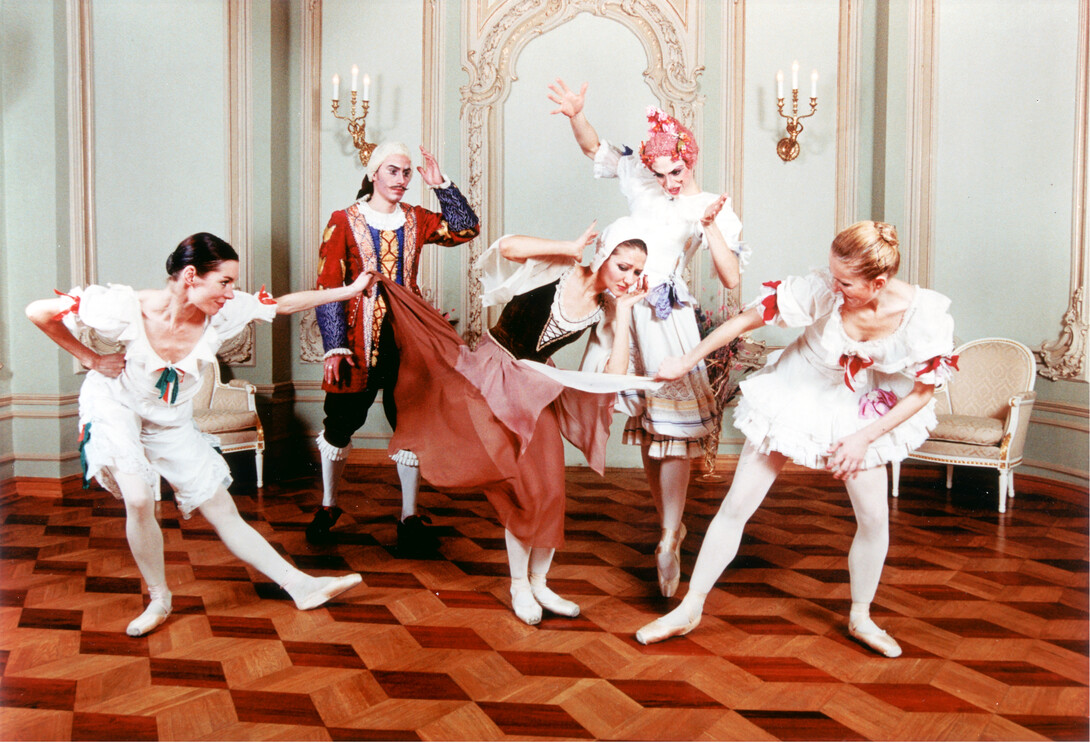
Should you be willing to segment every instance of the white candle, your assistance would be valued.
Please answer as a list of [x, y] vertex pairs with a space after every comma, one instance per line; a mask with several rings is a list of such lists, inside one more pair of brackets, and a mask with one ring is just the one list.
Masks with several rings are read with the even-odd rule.
[[797, 60], [793, 62], [792, 69], [792, 88], [795, 92], [798, 88], [798, 78], [799, 64]]
[[368, 74], [364, 74], [363, 78], [362, 101], [369, 101], [369, 94], [370, 78]]
[[777, 89], [777, 97], [782, 100], [784, 98], [783, 87], [783, 80], [784, 78], [782, 70], [779, 70], [776, 75]]
[[818, 72], [815, 70], [813, 70], [811, 76], [811, 98], [817, 98], [817, 90]]
[[354, 64], [351, 68], [351, 92], [357, 92], [357, 87], [359, 70], [358, 66]]
[[333, 74], [332, 79], [333, 94], [332, 96], [333, 100], [339, 100], [339, 91], [340, 79], [338, 74]]

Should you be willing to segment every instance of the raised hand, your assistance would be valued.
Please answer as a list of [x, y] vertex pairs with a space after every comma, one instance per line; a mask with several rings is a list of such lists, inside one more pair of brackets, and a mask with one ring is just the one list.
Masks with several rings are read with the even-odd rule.
[[708, 206], [704, 214], [701, 218], [701, 224], [706, 227], [712, 224], [724, 206], [729, 196], [724, 193]]
[[585, 247], [596, 239], [599, 234], [595, 231], [597, 220], [593, 220], [586, 230], [577, 238], [571, 244], [571, 256], [577, 262], [581, 261]]
[[625, 312], [630, 312], [633, 307], [647, 296], [649, 289], [649, 284], [647, 276], [640, 276], [632, 287], [623, 295], [616, 298], [616, 304], [618, 313]]
[[445, 180], [434, 156], [422, 146], [419, 147], [424, 161], [424, 165], [417, 168], [423, 180], [428, 186], [433, 187], [441, 185]]
[[555, 114], [559, 113], [571, 118], [582, 112], [585, 100], [585, 95], [588, 85], [585, 81], [577, 94], [570, 90], [562, 79], [557, 78], [556, 82], [548, 86], [550, 91], [548, 98], [560, 107], [550, 113]]

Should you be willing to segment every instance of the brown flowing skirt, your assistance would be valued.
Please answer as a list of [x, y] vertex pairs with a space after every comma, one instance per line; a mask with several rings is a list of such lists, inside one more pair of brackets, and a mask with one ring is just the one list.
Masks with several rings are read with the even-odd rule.
[[603, 473], [606, 447], [616, 395], [581, 391], [563, 385], [514, 358], [487, 334], [474, 352], [426, 301], [394, 283], [382, 280], [400, 356], [399, 374], [395, 392], [398, 422], [389, 447], [391, 455], [402, 449], [413, 451], [419, 459], [422, 476], [434, 486], [464, 489], [481, 489], [495, 509], [502, 524], [524, 543], [540, 547], [562, 547], [565, 501], [563, 436], [582, 451], [593, 470]]

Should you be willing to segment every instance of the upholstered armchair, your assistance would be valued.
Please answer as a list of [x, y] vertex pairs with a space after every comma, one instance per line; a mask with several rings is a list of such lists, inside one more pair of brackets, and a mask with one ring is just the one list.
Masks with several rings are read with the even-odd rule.
[[216, 436], [220, 442], [220, 449], [224, 454], [250, 450], [254, 451], [257, 488], [263, 487], [263, 452], [265, 447], [263, 428], [256, 409], [254, 385], [241, 380], [232, 380], [225, 385], [221, 380], [219, 365], [214, 364], [215, 375], [204, 375], [202, 387], [193, 401], [194, 422], [202, 432]]
[[[999, 473], [998, 511], [1005, 512], [1007, 498], [1015, 498], [1013, 470], [1021, 461], [1035, 394], [1036, 363], [1031, 350], [1017, 341], [1000, 338], [985, 338], [966, 343], [954, 351], [958, 356], [958, 369], [947, 383], [935, 393], [938, 424], [924, 444], [909, 455], [910, 458], [946, 464], [946, 488], [951, 489], [954, 465], [997, 468]], [[893, 497], [899, 496], [900, 463], [892, 463]]]

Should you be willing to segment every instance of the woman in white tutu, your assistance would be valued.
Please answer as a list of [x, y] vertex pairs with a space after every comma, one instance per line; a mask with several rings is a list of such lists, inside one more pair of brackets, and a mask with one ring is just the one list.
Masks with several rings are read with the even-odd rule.
[[[370, 279], [364, 274], [353, 284], [326, 290], [297, 292], [275, 299], [263, 291], [253, 295], [233, 291], [239, 272], [238, 255], [230, 245], [210, 233], [199, 233], [184, 239], [166, 261], [168, 279], [166, 288], [138, 291], [124, 285], [90, 286], [29, 304], [26, 315], [46, 334], [90, 370], [80, 390], [80, 449], [86, 483], [93, 477], [126, 505], [126, 538], [151, 598], [146, 610], [127, 626], [127, 635], [144, 636], [168, 619], [173, 600], [166, 578], [163, 536], [156, 517], [155, 499], [161, 476], [173, 486], [175, 503], [185, 518], [198, 509], [232, 552], [283, 587], [299, 609], [313, 609], [362, 581], [358, 573], [337, 577], [311, 577], [290, 564], [240, 516], [228, 492], [231, 478], [225, 461], [193, 423], [192, 401], [216, 359], [217, 350], [254, 320], [270, 321], [275, 317], [358, 296]], [[92, 329], [104, 340], [123, 344], [123, 353], [100, 355], [72, 334], [81, 327]]]
[[705, 599], [738, 550], [744, 526], [760, 504], [788, 459], [813, 469], [825, 469], [844, 482], [858, 525], [848, 557], [851, 590], [850, 635], [888, 658], [902, 654], [898, 643], [871, 620], [870, 610], [889, 546], [886, 462], [901, 460], [927, 438], [927, 431], [935, 425], [933, 390], [953, 366], [953, 323], [945, 295], [894, 279], [900, 261], [895, 229], [886, 223], [863, 221], [845, 229], [832, 242], [828, 270], [765, 284], [765, 294], [740, 314], [723, 324], [688, 354], [665, 361], [659, 368], [659, 378], [677, 378], [709, 352], [766, 323], [806, 329], [760, 371], [741, 383], [742, 395], [734, 423], [747, 437], [732, 485], [705, 536], [685, 598], [676, 609], [637, 631], [637, 640], [645, 644], [688, 633], [699, 624]]

